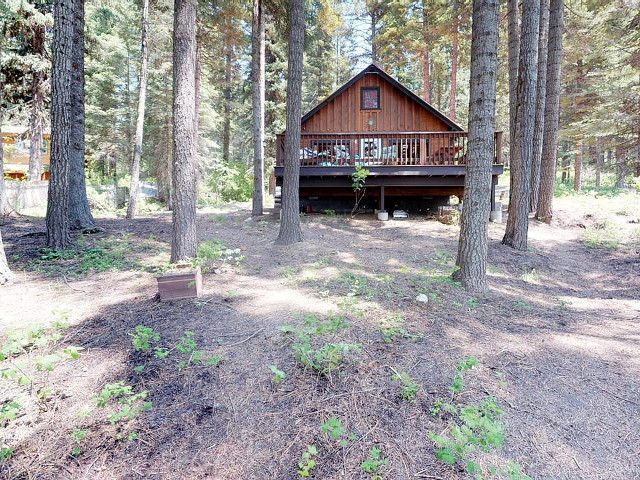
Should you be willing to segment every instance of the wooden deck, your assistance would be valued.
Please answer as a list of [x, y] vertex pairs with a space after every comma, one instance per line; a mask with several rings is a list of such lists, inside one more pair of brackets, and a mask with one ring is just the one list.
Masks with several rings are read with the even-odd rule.
[[[366, 133], [301, 133], [300, 153], [299, 155], [301, 167], [317, 168], [327, 172], [329, 168], [333, 174], [338, 174], [336, 167], [354, 167], [359, 165], [370, 169], [380, 167], [465, 166], [468, 152], [468, 132], [368, 132]], [[284, 135], [277, 135], [276, 167], [284, 167]], [[502, 132], [496, 132], [494, 146], [494, 165], [502, 165], [501, 150]], [[392, 168], [385, 173], [399, 172], [404, 169]], [[314, 175], [320, 174], [320, 170], [316, 173], [311, 169], [307, 174]], [[417, 169], [416, 174], [423, 175], [427, 172], [419, 173]]]

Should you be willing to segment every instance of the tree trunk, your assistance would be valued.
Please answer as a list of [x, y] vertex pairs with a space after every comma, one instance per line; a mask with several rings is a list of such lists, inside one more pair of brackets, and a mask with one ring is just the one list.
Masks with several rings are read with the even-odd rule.
[[603, 167], [604, 161], [604, 153], [602, 150], [602, 146], [600, 143], [597, 148], [596, 157], [595, 185], [597, 189], [601, 187], [601, 172]]
[[538, 200], [535, 217], [549, 224], [553, 214], [553, 199], [555, 183], [558, 142], [558, 131], [561, 78], [563, 24], [564, 0], [551, 0], [550, 4], [548, 50], [547, 61], [546, 92], [543, 145], [542, 150], [540, 184]]
[[[33, 72], [33, 80], [31, 88], [32, 94], [32, 102], [30, 122], [30, 144], [29, 167], [29, 181], [40, 181], [42, 174], [42, 157], [43, 129], [42, 124], [44, 107], [43, 86], [45, 75], [43, 71], [39, 70]], [[37, 24], [33, 26], [33, 32], [32, 43], [33, 49], [39, 60], [44, 60], [45, 52], [45, 28], [43, 24]]]
[[520, 57], [518, 71], [518, 101], [516, 121], [518, 128], [518, 140], [519, 154], [516, 162], [511, 164], [511, 174], [510, 197], [506, 230], [502, 243], [522, 251], [527, 249], [528, 222], [530, 191], [531, 169], [533, 153], [533, 140], [536, 100], [536, 92], [540, 11], [540, 0], [529, 0], [523, 3], [522, 12], [522, 24], [520, 44]]
[[46, 219], [46, 243], [48, 247], [54, 250], [66, 248], [70, 242], [68, 217], [69, 185], [70, 142], [71, 130], [71, 91], [73, 51], [72, 47], [74, 34], [74, 19], [73, 6], [70, 2], [63, 0], [56, 0], [54, 7], [54, 22], [52, 48], [51, 101], [51, 140], [50, 173]]
[[141, 39], [141, 61], [139, 83], [139, 93], [136, 124], [136, 131], [133, 156], [131, 167], [131, 173], [130, 192], [126, 218], [135, 218], [137, 211], [137, 201], [139, 190], [139, 179], [143, 137], [146, 100], [147, 76], [147, 66], [148, 52], [147, 43], [148, 21], [149, 0], [143, 0], [143, 13]]
[[[582, 181], [582, 169], [583, 147], [582, 132], [579, 131], [576, 135], [575, 141], [576, 143], [576, 153], [574, 161], [574, 182], [573, 189], [578, 192], [581, 191]], [[584, 84], [583, 60], [580, 57], [577, 61], [576, 87], [575, 104], [575, 110], [578, 116], [582, 116], [584, 112], [582, 110], [582, 99]]]
[[7, 261], [5, 253], [2, 238], [0, 231], [0, 285], [8, 283], [14, 280], [14, 275], [11, 271]]
[[581, 191], [582, 181], [582, 164], [583, 148], [582, 143], [578, 138], [578, 144], [576, 147], [576, 153], [574, 163], [574, 178], [573, 187], [574, 191], [579, 192]]
[[69, 169], [69, 203], [68, 208], [69, 226], [73, 229], [80, 229], [93, 226], [95, 222], [91, 214], [86, 191], [85, 174], [85, 118], [84, 95], [84, 0], [73, 0], [74, 19], [73, 24], [72, 62], [71, 97], [71, 118]]
[[276, 244], [287, 245], [302, 241], [302, 235], [299, 217], [299, 180], [300, 162], [299, 158], [301, 123], [301, 98], [303, 54], [305, 26], [304, 21], [304, 0], [291, 0], [290, 7], [290, 31], [289, 42], [287, 87], [284, 173], [282, 193], [282, 221]]
[[194, 126], [196, 166], [197, 164], [197, 159], [199, 131], [199, 109], [200, 101], [201, 79], [201, 62], [202, 44], [201, 37], [202, 33], [198, 18], [196, 16], [196, 43], [195, 66], [195, 105]]
[[195, 102], [195, 36], [196, 0], [174, 0], [173, 70], [173, 216], [171, 255], [171, 263], [195, 257], [196, 253], [196, 166], [195, 157], [196, 151], [194, 130]]
[[[2, 217], [9, 212], [8, 204], [6, 195], [4, 173], [4, 159], [3, 157], [4, 153], [2, 140], [2, 126], [4, 110], [3, 107], [3, 76], [0, 71], [0, 226], [2, 223]], [[0, 37], [0, 58], [2, 58], [2, 50], [4, 39]]]
[[488, 225], [491, 203], [491, 180], [494, 144], [498, 31], [499, 0], [474, 0], [473, 3], [469, 115], [468, 161], [466, 167], [464, 196], [458, 252], [456, 264], [459, 268], [454, 274], [454, 278], [462, 283], [467, 290], [474, 292], [484, 292], [487, 288], [486, 273]]
[[371, 60], [373, 64], [377, 64], [378, 60], [377, 52], [376, 31], [376, 27], [377, 19], [376, 10], [377, 6], [368, 12], [370, 13], [371, 42], [371, 46], [372, 52]]
[[[163, 136], [163, 149], [162, 154], [156, 166], [156, 175], [158, 187], [159, 200], [166, 204], [167, 210], [171, 210], [171, 190], [172, 174], [171, 170], [172, 158], [172, 114], [171, 109], [167, 108], [165, 112], [164, 120], [162, 128]], [[163, 81], [163, 95], [166, 105], [169, 105], [171, 101], [171, 94], [169, 86], [169, 79], [165, 77]]]
[[453, 12], [454, 16], [453, 29], [453, 40], [451, 58], [452, 65], [451, 69], [450, 86], [450, 94], [449, 117], [452, 121], [455, 121], [456, 94], [457, 78], [458, 41], [459, 19], [459, 0], [453, 0]]
[[626, 151], [622, 148], [616, 148], [615, 156], [616, 160], [616, 180], [615, 187], [620, 189], [624, 188], [625, 177], [626, 173]]
[[519, 22], [519, 13], [518, 0], [508, 0], [507, 4], [508, 26], [508, 57], [509, 69], [508, 73], [509, 81], [509, 166], [517, 162], [517, 157], [519, 153], [518, 142], [517, 110], [518, 102], [518, 62], [520, 45]]
[[230, 40], [227, 41], [225, 56], [225, 80], [223, 92], [224, 102], [223, 134], [223, 160], [227, 163], [230, 159], [230, 145], [231, 123], [231, 82], [232, 60], [231, 47]]
[[265, 32], [264, 13], [262, 0], [253, 0], [252, 47], [252, 103], [254, 166], [254, 175], [252, 209], [252, 216], [258, 216], [263, 214], [264, 194], [264, 140], [265, 118], [264, 114], [265, 94]]
[[[640, 177], [640, 97], [639, 95], [638, 104], [638, 121], [637, 148], [636, 157], [634, 167], [634, 176]], [[639, 73], [639, 83], [640, 81], [640, 45], [637, 51], [637, 66]], [[640, 33], [640, 14], [637, 18], [638, 20], [636, 24]]]
[[429, 63], [430, 49], [429, 38], [429, 0], [422, 0], [423, 40], [423, 54], [422, 58], [423, 66], [423, 97], [426, 103], [430, 103], [430, 86]]
[[538, 55], [537, 96], [536, 100], [535, 121], [533, 144], [533, 156], [531, 174], [531, 189], [529, 209], [530, 212], [535, 212], [537, 204], [540, 181], [540, 171], [544, 126], [544, 109], [546, 94], [547, 49], [548, 45], [549, 9], [548, 0], [541, 0], [540, 13], [540, 27]]

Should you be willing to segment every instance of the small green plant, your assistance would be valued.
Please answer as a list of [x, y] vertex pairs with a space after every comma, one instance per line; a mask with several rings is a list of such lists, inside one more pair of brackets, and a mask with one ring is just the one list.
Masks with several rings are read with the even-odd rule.
[[150, 342], [156, 342], [156, 343], [160, 341], [160, 337], [159, 333], [155, 332], [152, 327], [147, 327], [143, 325], [137, 325], [135, 328], [135, 333], [131, 335], [132, 337], [132, 343], [134, 347], [135, 351], [139, 351], [146, 352], [150, 347]]
[[0, 424], [4, 424], [10, 421], [15, 420], [20, 410], [20, 405], [16, 400], [12, 400], [6, 402], [0, 406]]
[[531, 311], [532, 308], [523, 301], [519, 300], [513, 302], [512, 305], [514, 309], [519, 309], [527, 311]]
[[326, 209], [322, 211], [324, 212], [323, 213], [330, 217], [336, 217], [336, 211], [332, 209]]
[[419, 388], [418, 383], [413, 381], [407, 373], [401, 370], [396, 370], [392, 368], [393, 373], [392, 380], [399, 382], [401, 391], [401, 397], [406, 400], [414, 401]]
[[338, 279], [338, 283], [349, 289], [349, 296], [361, 296], [367, 299], [371, 299], [374, 294], [373, 288], [369, 284], [368, 278], [362, 275], [359, 275], [348, 272], [342, 272], [340, 278]]
[[[452, 403], [446, 403], [439, 399], [430, 410], [431, 415], [437, 415], [443, 409], [450, 418], [446, 434], [438, 435], [431, 431], [427, 434], [436, 446], [436, 457], [445, 464], [454, 465], [457, 461], [464, 465], [468, 473], [478, 480], [485, 479], [481, 467], [469, 458], [469, 454], [479, 451], [484, 452], [501, 449], [504, 436], [504, 425], [498, 419], [503, 412], [498, 406], [494, 397], [490, 396], [481, 403], [476, 405], [466, 405], [458, 403], [453, 403], [453, 396], [463, 389], [462, 372], [472, 368], [478, 363], [474, 356], [460, 361], [456, 369], [452, 385], [450, 389], [452, 393]], [[489, 465], [489, 470], [492, 476], [507, 476], [512, 480], [532, 480], [522, 473], [520, 468], [515, 462], [508, 461], [505, 467]], [[504, 378], [498, 374], [501, 384]]]
[[360, 348], [360, 344], [338, 343], [327, 343], [319, 347], [312, 346], [312, 336], [318, 336], [336, 332], [348, 326], [343, 315], [330, 314], [326, 321], [321, 321], [311, 314], [305, 313], [303, 317], [304, 323], [298, 326], [285, 325], [279, 328], [285, 333], [294, 335], [295, 340], [293, 347], [296, 360], [305, 368], [313, 369], [322, 375], [330, 375], [332, 371], [336, 369], [347, 354]]
[[7, 337], [7, 342], [3, 344], [0, 350], [0, 361], [28, 352], [34, 349], [42, 347], [61, 338], [60, 330], [68, 327], [68, 312], [53, 312], [59, 316], [50, 328], [34, 324], [29, 325], [22, 329], [18, 330], [10, 331]]
[[193, 260], [193, 266], [200, 266], [203, 273], [210, 271], [221, 265], [232, 265], [240, 266], [244, 260], [244, 256], [239, 248], [233, 249], [226, 246], [225, 243], [218, 239], [207, 240], [199, 244], [196, 252], [196, 256]]
[[301, 461], [298, 463], [299, 469], [297, 472], [300, 477], [310, 477], [310, 470], [315, 467], [315, 462], [314, 458], [317, 454], [317, 448], [313, 445], [309, 445], [306, 450], [303, 451], [301, 455]]
[[296, 267], [289, 266], [287, 267], [283, 267], [280, 272], [280, 275], [285, 278], [290, 278], [294, 276], [298, 273], [299, 269]]
[[616, 250], [618, 247], [621, 240], [619, 232], [613, 226], [606, 222], [604, 222], [593, 227], [588, 227], [581, 231], [579, 238], [580, 241], [590, 248], [607, 248], [610, 250]]
[[322, 375], [330, 375], [333, 370], [337, 369], [342, 360], [346, 357], [349, 352], [359, 350], [360, 344], [338, 343], [328, 343], [319, 348], [312, 348], [309, 342], [302, 341], [302, 342], [294, 344], [294, 350], [296, 358], [305, 368], [310, 368]]
[[382, 457], [381, 454], [381, 450], [373, 446], [370, 450], [368, 459], [364, 461], [361, 465], [362, 470], [367, 473], [371, 475], [371, 480], [381, 480], [382, 476], [380, 475], [380, 471], [382, 467], [388, 465], [388, 458]]
[[147, 395], [147, 391], [143, 391], [138, 393], [133, 392], [132, 386], [126, 384], [122, 381], [105, 385], [99, 396], [92, 399], [96, 406], [102, 408], [111, 402], [116, 402], [120, 409], [108, 413], [107, 418], [112, 425], [123, 420], [130, 420], [135, 418], [143, 412], [147, 411], [151, 408], [152, 403], [148, 401], [144, 401]]
[[366, 179], [370, 174], [371, 172], [359, 165], [355, 165], [355, 170], [351, 177], [352, 181], [352, 188], [354, 192], [355, 196], [355, 202], [351, 214], [352, 219], [355, 215], [360, 203], [366, 192], [365, 183], [366, 183]]
[[561, 311], [567, 311], [569, 306], [573, 303], [572, 302], [562, 299], [558, 297], [554, 297], [553, 299], [554, 301], [558, 306]]
[[323, 433], [328, 433], [332, 438], [337, 439], [344, 433], [341, 422], [338, 418], [334, 417], [330, 417], [328, 420], [321, 424], [321, 429]]
[[471, 369], [479, 363], [476, 357], [471, 356], [460, 361], [456, 369], [456, 373], [455, 373], [452, 386], [449, 388], [453, 395], [454, 395], [460, 392], [464, 384], [463, 381], [463, 372]]
[[529, 283], [533, 283], [538, 282], [540, 278], [539, 274], [535, 268], [534, 267], [531, 271], [527, 271], [525, 266], [523, 269], [524, 271], [520, 276], [521, 279], [525, 282]]
[[0, 445], [0, 460], [5, 460], [11, 457], [11, 456], [14, 452], [15, 451], [7, 446], [7, 445], [4, 444]]
[[197, 350], [197, 345], [193, 337], [193, 332], [185, 331], [184, 336], [180, 338], [175, 350], [189, 356], [186, 360], [181, 360], [178, 364], [178, 370], [182, 370], [191, 363], [196, 364], [200, 363], [206, 366], [217, 366], [222, 358], [218, 355], [207, 355], [203, 350]]
[[77, 445], [72, 448], [72, 455], [77, 456], [81, 453], [80, 443], [87, 437], [90, 432], [89, 430], [76, 429], [70, 434]]
[[286, 377], [286, 373], [283, 371], [278, 369], [275, 365], [270, 365], [270, 369], [274, 375], [272, 378], [272, 382], [277, 385], [278, 384], [282, 382]]

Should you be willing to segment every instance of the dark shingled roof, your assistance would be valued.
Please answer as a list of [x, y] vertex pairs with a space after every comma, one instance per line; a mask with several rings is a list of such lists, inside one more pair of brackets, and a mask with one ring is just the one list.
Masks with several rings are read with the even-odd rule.
[[399, 82], [375, 64], [371, 64], [364, 69], [341, 87], [303, 116], [301, 122], [303, 123], [334, 99], [354, 84], [366, 74], [377, 74], [400, 91], [434, 116], [439, 119], [449, 127], [451, 131], [463, 131], [463, 128], [458, 125], [432, 106]]

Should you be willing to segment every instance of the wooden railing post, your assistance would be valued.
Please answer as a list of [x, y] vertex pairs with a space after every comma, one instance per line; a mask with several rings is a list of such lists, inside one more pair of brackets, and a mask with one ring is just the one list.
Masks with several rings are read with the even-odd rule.
[[426, 151], [426, 140], [425, 135], [421, 134], [420, 136], [419, 145], [419, 149], [420, 165], [425, 165], [426, 163], [427, 152]]

